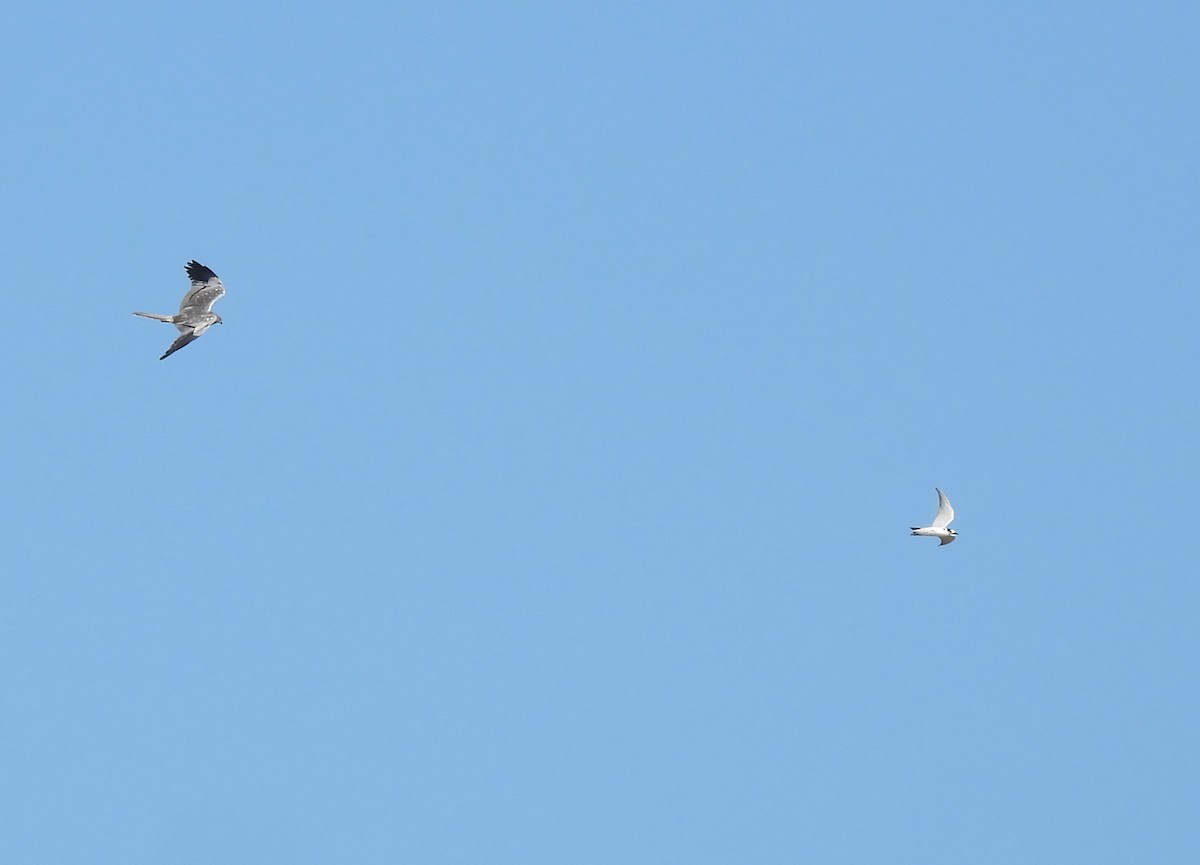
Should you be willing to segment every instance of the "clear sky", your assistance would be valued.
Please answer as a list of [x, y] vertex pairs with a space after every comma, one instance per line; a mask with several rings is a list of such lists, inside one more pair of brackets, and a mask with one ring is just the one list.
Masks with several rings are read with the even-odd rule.
[[[720, 863], [1194, 863], [1200, 860], [1196, 428], [1199, 10], [1194, 2], [739, 2], [10, 4], [1, 13], [3, 279], [0, 638], [0, 860], [12, 863], [423, 863]], [[129, 313], [175, 311], [194, 257], [223, 277], [222, 326], [160, 363], [174, 330]], [[937, 485], [953, 499], [960, 539], [946, 548], [907, 532], [933, 518]]]

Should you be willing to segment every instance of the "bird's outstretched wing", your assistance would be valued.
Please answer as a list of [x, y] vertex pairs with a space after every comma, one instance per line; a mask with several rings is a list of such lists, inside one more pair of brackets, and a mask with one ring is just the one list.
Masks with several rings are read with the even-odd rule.
[[939, 546], [948, 544], [953, 542], [958, 537], [955, 535], [950, 535], [941, 538]]
[[953, 520], [955, 515], [954, 510], [945, 494], [939, 489], [935, 488], [938, 494], [939, 500], [938, 510], [935, 518], [932, 523], [932, 527], [937, 528], [946, 528]]
[[187, 315], [210, 312], [212, 306], [225, 292], [225, 288], [214, 272], [207, 267], [193, 260], [184, 266], [192, 285], [181, 302], [180, 315]]
[[160, 361], [164, 359], [193, 341], [199, 338], [194, 330], [188, 329], [182, 333], [171, 345], [165, 353], [160, 357]]

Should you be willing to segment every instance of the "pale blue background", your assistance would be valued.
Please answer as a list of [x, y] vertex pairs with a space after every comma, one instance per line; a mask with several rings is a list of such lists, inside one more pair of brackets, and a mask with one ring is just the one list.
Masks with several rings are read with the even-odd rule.
[[[27, 4], [1, 12], [3, 323], [0, 861], [15, 863], [948, 863], [1194, 863], [1200, 860], [1197, 535], [1198, 8], [1194, 2], [740, 3]], [[224, 326], [160, 364], [173, 331], [129, 312], [175, 310], [193, 256], [225, 280]], [[960, 542], [945, 548], [906, 533], [934, 515], [936, 484], [956, 503]]]

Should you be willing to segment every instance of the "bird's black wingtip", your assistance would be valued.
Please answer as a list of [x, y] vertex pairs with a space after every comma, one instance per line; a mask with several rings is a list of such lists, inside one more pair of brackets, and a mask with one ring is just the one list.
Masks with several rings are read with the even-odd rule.
[[190, 260], [185, 266], [188, 277], [193, 281], [202, 283], [217, 278], [215, 273], [209, 268], [201, 264], [194, 260]]

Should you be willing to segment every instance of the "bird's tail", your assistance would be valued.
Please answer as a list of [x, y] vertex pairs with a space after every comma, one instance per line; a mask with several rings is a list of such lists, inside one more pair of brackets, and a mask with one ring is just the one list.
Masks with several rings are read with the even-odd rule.
[[174, 321], [174, 317], [144, 312], [133, 312], [134, 315], [160, 321], [170, 323]]

